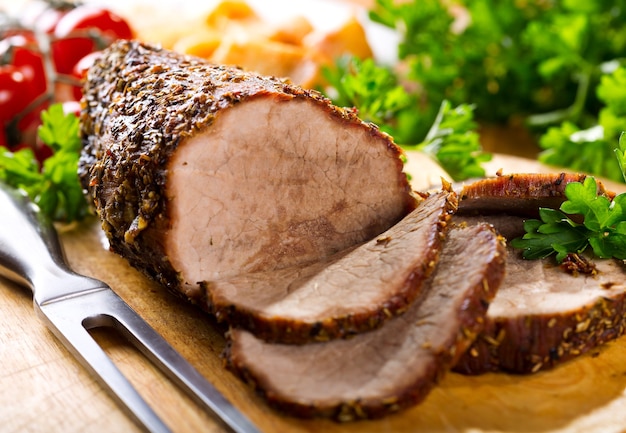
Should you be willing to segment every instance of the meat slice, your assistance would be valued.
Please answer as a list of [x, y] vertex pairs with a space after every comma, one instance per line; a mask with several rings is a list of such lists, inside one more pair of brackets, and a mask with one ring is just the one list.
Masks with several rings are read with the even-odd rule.
[[[484, 329], [471, 347], [456, 364], [454, 370], [466, 374], [477, 374], [493, 371], [504, 371], [516, 373], [531, 373], [547, 369], [590, 350], [605, 342], [616, 338], [623, 334], [626, 326], [626, 266], [620, 260], [592, 258], [597, 273], [592, 275], [580, 273], [574, 275], [563, 271], [552, 258], [541, 260], [526, 260], [522, 258], [521, 251], [508, 247], [506, 276], [488, 311]], [[524, 233], [523, 226], [524, 218], [517, 216], [493, 216], [464, 218], [468, 224], [489, 222], [501, 233], [516, 237]]]
[[267, 272], [316, 262], [379, 235], [414, 209], [417, 203], [402, 169], [401, 150], [375, 126], [360, 121], [353, 111], [337, 108], [316, 92], [295, 87], [282, 80], [215, 65], [138, 42], [120, 41], [108, 48], [88, 72], [84, 90], [84, 107], [81, 117], [81, 134], [84, 145], [78, 172], [100, 218], [112, 250], [155, 279], [197, 303], [204, 300], [198, 282], [225, 279], [243, 274]]
[[233, 325], [245, 327], [259, 337], [270, 341], [288, 343], [300, 343], [312, 340], [322, 341], [342, 337], [376, 328], [389, 318], [403, 312], [419, 293], [423, 283], [437, 261], [447, 222], [456, 207], [456, 194], [443, 191], [422, 201], [415, 210], [390, 229], [361, 246], [335, 255], [307, 266], [293, 266], [279, 270], [239, 275], [228, 279], [204, 283], [209, 304], [217, 317]]
[[272, 344], [256, 338], [249, 332], [239, 329], [230, 329], [230, 340], [226, 355], [229, 367], [254, 386], [263, 394], [271, 405], [299, 417], [321, 416], [343, 421], [362, 418], [376, 418], [420, 402], [469, 345], [482, 327], [485, 311], [503, 276], [505, 250], [502, 242], [487, 224], [463, 229], [451, 228], [439, 261], [421, 296], [404, 314], [390, 320], [377, 330], [356, 335], [352, 338], [302, 345]]
[[[593, 272], [588, 274], [583, 272], [568, 273], [551, 258], [540, 260], [524, 260], [520, 250], [508, 247], [507, 275], [487, 314], [485, 328], [454, 368], [459, 373], [478, 374], [490, 371], [505, 371], [517, 373], [530, 373], [550, 368], [623, 334], [626, 323], [625, 284], [626, 269], [621, 261], [600, 259], [586, 256], [592, 263]], [[508, 240], [524, 235], [524, 215], [536, 215], [539, 206], [558, 208], [565, 199], [564, 188], [567, 183], [584, 181], [585, 175], [561, 174], [517, 174], [479, 181], [464, 187], [461, 195], [467, 199], [459, 204], [461, 216], [455, 219], [470, 224], [490, 223]], [[598, 192], [610, 198], [616, 195], [598, 182]]]
[[[462, 186], [459, 193], [460, 200], [459, 213], [470, 214], [506, 213], [514, 215], [537, 216], [539, 207], [545, 207], [557, 209], [565, 199], [565, 188], [568, 183], [575, 182], [583, 182], [587, 175], [583, 174], [567, 173], [521, 173], [502, 175], [473, 182]], [[615, 196], [612, 192], [607, 191], [602, 183], [598, 181], [598, 192], [609, 197]]]

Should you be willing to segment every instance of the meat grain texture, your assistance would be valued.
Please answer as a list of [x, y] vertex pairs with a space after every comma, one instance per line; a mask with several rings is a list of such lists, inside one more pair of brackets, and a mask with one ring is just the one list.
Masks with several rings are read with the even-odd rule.
[[[112, 250], [125, 257], [133, 266], [209, 311], [214, 308], [199, 283], [226, 280], [244, 275], [262, 275], [296, 266], [308, 266], [374, 238], [405, 217], [422, 200], [415, 197], [402, 170], [401, 150], [377, 127], [359, 120], [354, 112], [336, 107], [317, 92], [302, 89], [278, 79], [212, 64], [138, 42], [120, 41], [107, 49], [87, 74], [80, 128], [84, 145], [79, 170], [81, 180], [100, 218]], [[335, 326], [330, 319], [316, 326]]]

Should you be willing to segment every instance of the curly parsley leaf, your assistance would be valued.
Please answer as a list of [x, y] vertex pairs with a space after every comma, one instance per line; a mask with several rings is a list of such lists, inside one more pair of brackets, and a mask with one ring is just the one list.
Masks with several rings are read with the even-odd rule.
[[56, 152], [61, 151], [79, 153], [81, 146], [81, 141], [78, 134], [79, 130], [79, 121], [78, 117], [72, 114], [65, 114], [61, 104], [54, 104], [47, 110], [43, 111], [41, 115], [42, 123], [38, 130], [39, 138]]
[[473, 119], [473, 106], [465, 104], [453, 108], [449, 101], [443, 101], [436, 119], [423, 142], [417, 145], [417, 149], [421, 150], [435, 158], [454, 180], [462, 180], [474, 177], [480, 177], [485, 175], [485, 171], [481, 164], [490, 160], [492, 155], [483, 152], [476, 129], [476, 124]]
[[363, 60], [356, 57], [344, 56], [337, 59], [333, 67], [324, 67], [322, 73], [328, 84], [324, 90], [327, 95], [333, 99], [333, 103], [339, 106], [358, 108], [359, 117], [366, 121], [376, 124], [384, 131], [395, 137], [401, 135], [398, 126], [405, 110], [416, 105], [414, 98], [399, 84], [398, 76], [388, 67], [376, 64], [374, 60], [370, 58]]
[[586, 117], [597, 117], [597, 102], [589, 90], [596, 86], [601, 63], [622, 57], [626, 43], [626, 28], [622, 25], [626, 12], [625, 0], [593, 2], [576, 1], [556, 2], [505, 2], [494, 0], [479, 0], [456, 2], [442, 2], [438, 0], [414, 0], [410, 1], [376, 0], [370, 12], [370, 19], [396, 30], [400, 37], [398, 55], [408, 69], [407, 76], [423, 89], [422, 100], [427, 113], [430, 107], [437, 107], [444, 98], [453, 104], [472, 103], [477, 105], [477, 118], [481, 121], [505, 123], [513, 116], [543, 115], [532, 120], [543, 128], [547, 122], [577, 121]]
[[419, 104], [413, 110], [421, 120], [413, 123], [414, 139], [405, 142], [420, 142], [423, 124], [431, 124], [443, 99], [454, 105], [471, 104], [476, 107], [475, 117], [480, 124], [496, 123], [503, 124], [521, 118], [540, 139], [540, 145], [544, 150], [539, 158], [544, 163], [590, 173], [618, 181], [623, 180], [618, 166], [612, 157], [613, 142], [626, 123], [626, 68], [622, 67], [626, 45], [626, 0], [589, 2], [576, 0], [561, 2], [503, 2], [495, 0], [444, 2], [437, 0], [375, 0], [368, 15], [372, 20], [395, 30], [399, 38], [398, 53], [402, 83], [414, 88]]
[[87, 206], [78, 177], [77, 171], [81, 142], [79, 136], [79, 120], [74, 114], [65, 114], [61, 104], [55, 104], [42, 114], [42, 124], [38, 131], [40, 138], [53, 150], [53, 154], [40, 165], [31, 149], [27, 148], [12, 152], [5, 148], [0, 147], [0, 179], [12, 187], [24, 189], [34, 203], [38, 205], [42, 213], [52, 220], [68, 222], [82, 219], [87, 213]]
[[523, 250], [523, 257], [531, 260], [545, 258], [557, 253], [557, 261], [561, 261], [571, 252], [582, 252], [587, 246], [588, 242], [589, 232], [585, 227], [575, 223], [563, 213], [557, 210], [542, 208], [540, 211], [540, 220], [533, 219], [525, 221], [524, 226], [526, 233], [523, 237], [514, 239], [510, 242], [512, 246]]
[[[597, 257], [606, 258], [626, 259], [626, 194], [617, 195], [613, 200], [598, 194], [596, 180], [592, 177], [587, 177], [583, 183], [575, 182], [568, 184], [565, 189], [567, 200], [563, 202], [559, 210], [540, 208], [540, 220], [533, 219], [525, 222], [524, 227], [526, 234], [511, 241], [511, 246], [523, 250], [523, 257], [529, 259], [545, 258], [555, 254], [559, 263], [570, 253], [583, 253], [589, 246]], [[567, 215], [583, 215], [583, 224], [576, 223]]]
[[563, 212], [582, 215], [584, 219], [584, 225], [590, 230], [595, 231], [599, 231], [606, 227], [613, 225], [613, 221], [621, 217], [621, 206], [611, 206], [610, 200], [606, 197], [597, 195], [597, 185], [595, 179], [591, 178], [586, 178], [584, 183], [575, 182], [566, 186], [566, 195], [568, 200], [563, 203], [560, 208]]

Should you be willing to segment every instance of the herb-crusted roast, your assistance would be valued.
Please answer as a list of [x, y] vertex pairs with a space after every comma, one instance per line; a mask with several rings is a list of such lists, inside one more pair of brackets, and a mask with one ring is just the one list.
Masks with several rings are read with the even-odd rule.
[[89, 71], [85, 82], [81, 130], [84, 147], [78, 172], [100, 218], [112, 250], [127, 258], [133, 266], [197, 303], [206, 302], [198, 283], [314, 263], [378, 236], [414, 209], [418, 201], [411, 191], [403, 169], [400, 149], [373, 125], [359, 121], [354, 112], [336, 107], [316, 92], [301, 89], [282, 80], [220, 66], [133, 41], [121, 41], [109, 47]]

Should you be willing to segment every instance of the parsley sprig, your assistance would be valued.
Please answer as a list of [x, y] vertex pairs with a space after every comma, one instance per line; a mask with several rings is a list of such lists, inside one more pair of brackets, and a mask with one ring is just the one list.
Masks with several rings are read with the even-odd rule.
[[539, 156], [539, 160], [549, 165], [567, 167], [573, 170], [590, 173], [608, 178], [615, 181], [624, 181], [621, 168], [612, 157], [614, 151], [615, 143], [626, 124], [626, 67], [616, 65], [614, 69], [601, 76], [600, 82], [596, 90], [597, 96], [601, 107], [598, 115], [597, 122], [582, 130], [577, 123], [566, 121], [558, 126], [549, 128], [545, 134], [540, 138], [539, 144], [543, 150]]
[[626, 41], [626, 28], [623, 24], [626, 13], [626, 0], [604, 0], [593, 2], [581, 0], [559, 1], [526, 1], [468, 0], [445, 2], [438, 0], [376, 0], [369, 11], [372, 20], [395, 30], [399, 36], [398, 57], [405, 65], [406, 77], [423, 88], [421, 116], [430, 120], [442, 100], [447, 98], [453, 105], [472, 103], [477, 105], [477, 117], [480, 121], [506, 123], [511, 117], [523, 116], [538, 128], [568, 120], [576, 123], [597, 117], [597, 101], [592, 91], [597, 85], [603, 65], [608, 61], [623, 58]]
[[476, 131], [477, 126], [473, 119], [473, 106], [466, 104], [462, 104], [456, 107], [452, 107], [449, 101], [444, 100], [435, 121], [422, 143], [418, 144], [416, 148], [435, 158], [454, 180], [462, 180], [474, 177], [483, 177], [485, 173], [482, 163], [491, 160], [491, 154], [483, 152], [479, 139], [479, 135]]
[[71, 113], [65, 114], [61, 104], [54, 104], [42, 113], [42, 124], [38, 130], [39, 138], [52, 149], [52, 155], [44, 160], [41, 166], [32, 149], [26, 148], [13, 152], [4, 147], [0, 147], [0, 180], [13, 187], [23, 189], [33, 201], [48, 218], [57, 221], [70, 222], [82, 219], [87, 213], [87, 206], [78, 177], [77, 170], [81, 143], [79, 135], [79, 121], [76, 115]]
[[[609, 258], [626, 259], [626, 193], [619, 194], [611, 200], [598, 192], [597, 183], [593, 177], [587, 177], [583, 183], [575, 182], [568, 184], [565, 189], [566, 200], [562, 204], [559, 210], [544, 208], [539, 209], [540, 220], [534, 219], [525, 221], [524, 226], [526, 233], [523, 237], [512, 240], [510, 245], [523, 250], [523, 257], [527, 259], [540, 259], [556, 254], [556, 261], [561, 262], [571, 253], [580, 254], [590, 247], [595, 255], [601, 258]], [[615, 151], [622, 175], [626, 180], [626, 140], [622, 136], [619, 141], [619, 146]], [[582, 223], [575, 222], [567, 215], [580, 215], [583, 219]]]
[[[347, 92], [337, 92], [341, 98], [337, 105], [355, 106], [361, 114], [376, 112], [371, 107], [387, 107], [370, 118], [394, 137], [397, 143], [414, 144], [422, 141], [436, 118], [443, 101], [449, 101], [452, 106], [471, 104], [474, 108], [474, 117], [480, 125], [519, 123], [523, 121], [533, 136], [539, 137], [540, 159], [544, 163], [621, 181], [619, 169], [611, 156], [617, 136], [626, 122], [626, 71], [624, 60], [626, 49], [626, 0], [605, 0], [594, 2], [575, 0], [562, 2], [546, 1], [503, 2], [496, 0], [445, 2], [438, 0], [375, 0], [368, 12], [371, 20], [393, 30], [398, 38], [396, 66], [382, 68], [378, 77], [373, 73], [378, 65], [363, 62], [363, 67], [347, 68], [337, 67], [336, 77], [347, 76], [344, 82]], [[396, 104], [399, 85], [410, 95], [410, 105]], [[342, 86], [337, 81], [326, 77], [330, 87]], [[381, 98], [376, 100], [377, 89]]]
[[[587, 177], [583, 183], [575, 182], [568, 184], [565, 189], [566, 200], [559, 209], [539, 208], [540, 220], [534, 219], [525, 221], [524, 226], [526, 233], [523, 237], [511, 240], [512, 247], [523, 249], [523, 257], [527, 259], [540, 259], [556, 254], [556, 260], [561, 263], [569, 253], [582, 253], [590, 246], [595, 255], [601, 258], [611, 258], [626, 259], [626, 194], [617, 195], [612, 201], [597, 193], [597, 181], [592, 177]], [[583, 215], [583, 223], [576, 223], [568, 215]]]
[[357, 107], [360, 117], [364, 120], [376, 124], [385, 132], [395, 135], [398, 124], [398, 116], [401, 112], [414, 104], [412, 96], [399, 84], [398, 77], [389, 67], [377, 64], [370, 58], [362, 60], [355, 57], [343, 56], [338, 58], [332, 68], [326, 67], [322, 72], [329, 85], [326, 89], [336, 105], [348, 107]]

